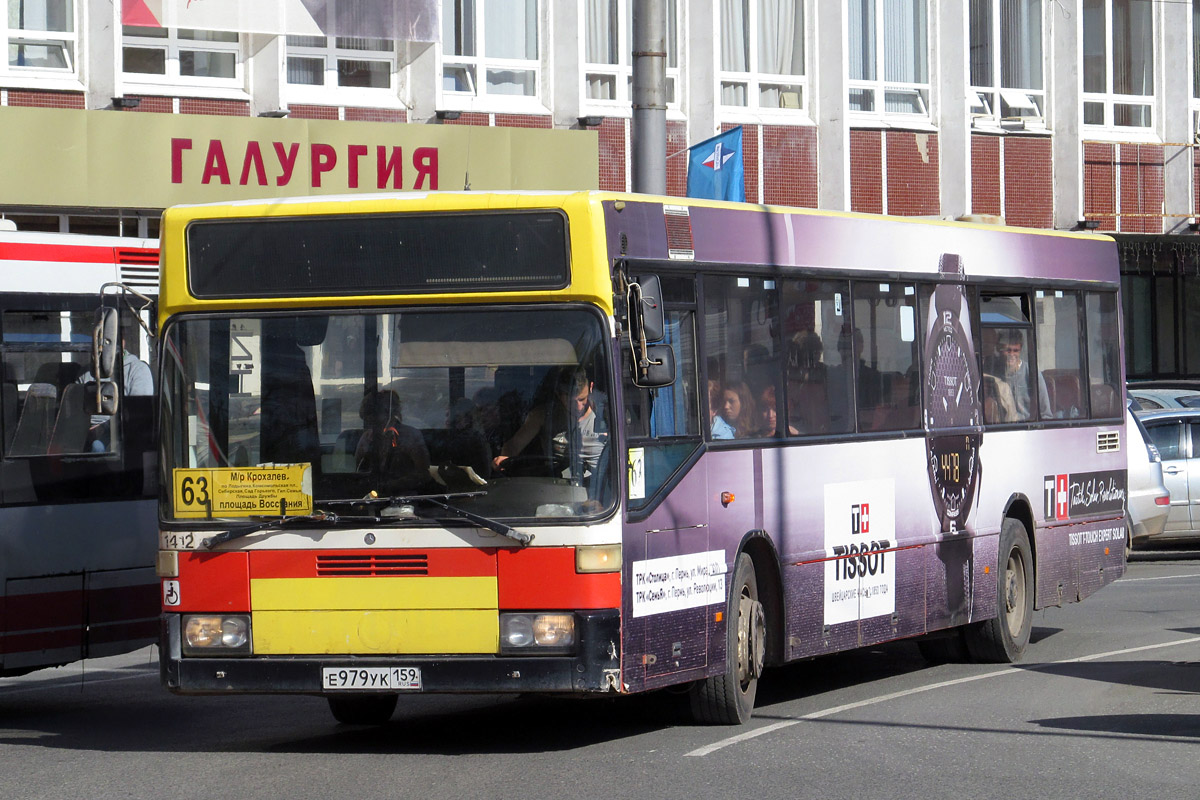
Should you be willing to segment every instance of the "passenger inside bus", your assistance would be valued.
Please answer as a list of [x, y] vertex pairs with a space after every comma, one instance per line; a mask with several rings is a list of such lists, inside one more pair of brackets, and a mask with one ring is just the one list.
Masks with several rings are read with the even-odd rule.
[[794, 334], [787, 350], [788, 410], [789, 425], [801, 433], [821, 433], [829, 430], [830, 416], [826, 365], [822, 360], [823, 348], [820, 336], [810, 329]]
[[387, 488], [415, 489], [429, 481], [429, 454], [420, 430], [403, 424], [402, 405], [396, 391], [384, 389], [366, 393], [360, 406], [359, 414], [363, 422], [363, 431], [355, 449], [355, 460], [358, 471], [369, 473], [385, 481]]
[[727, 440], [735, 438], [735, 433], [733, 427], [721, 415], [724, 397], [724, 389], [720, 381], [715, 379], [709, 379], [708, 384], [709, 414], [711, 438], [715, 440]]
[[[985, 421], [998, 423], [1026, 421], [1032, 418], [1031, 398], [1033, 386], [1028, 363], [1023, 357], [1026, 333], [1018, 329], [995, 329], [985, 328], [983, 335], [985, 352], [992, 352], [993, 356], [985, 361], [983, 394]], [[1044, 379], [1039, 375], [1038, 405], [1042, 418], [1052, 417], [1047, 388]]]
[[748, 438], [757, 435], [758, 422], [753, 397], [748, 386], [743, 382], [735, 382], [725, 386], [723, 394], [724, 398], [722, 408], [724, 418], [733, 429], [736, 438]]

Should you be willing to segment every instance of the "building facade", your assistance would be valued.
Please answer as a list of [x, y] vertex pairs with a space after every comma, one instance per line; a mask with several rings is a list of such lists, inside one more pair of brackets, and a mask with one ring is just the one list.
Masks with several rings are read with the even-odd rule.
[[[1200, 365], [1200, 342], [1188, 345], [1185, 304], [1168, 314], [1153, 294], [1169, 283], [1178, 297], [1197, 295], [1192, 247], [1200, 187], [1194, 151], [1200, 117], [1200, 1], [1110, 0], [666, 0], [667, 193], [685, 193], [687, 146], [732, 127], [743, 125], [746, 198], [752, 202], [931, 217], [994, 214], [1017, 226], [1127, 233], [1127, 317], [1149, 337], [1150, 355], [1130, 358], [1131, 375], [1181, 376]], [[376, 38], [303, 36], [123, 26], [120, 0], [7, 0], [6, 61], [0, 65], [0, 105], [172, 116], [180, 131], [197, 116], [227, 117], [594, 132], [594, 178], [579, 188], [630, 189], [633, 0], [427, 0], [440, 11], [440, 43], [409, 42], [385, 29]], [[24, 227], [155, 235], [158, 208], [24, 202], [10, 191], [0, 198], [0, 211]], [[483, 156], [477, 152], [460, 177], [441, 181], [441, 188], [488, 188], [469, 178]], [[1132, 314], [1147, 304], [1155, 308], [1153, 319]]]

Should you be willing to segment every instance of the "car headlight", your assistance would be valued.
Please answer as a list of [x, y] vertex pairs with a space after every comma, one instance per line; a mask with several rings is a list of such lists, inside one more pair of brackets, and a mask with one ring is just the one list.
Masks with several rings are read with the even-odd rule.
[[569, 613], [506, 613], [500, 615], [501, 651], [507, 654], [524, 654], [528, 655], [571, 652], [575, 644], [575, 616]]
[[200, 656], [210, 655], [214, 656], [250, 653], [250, 617], [246, 615], [186, 615], [182, 621], [182, 652], [187, 655]]

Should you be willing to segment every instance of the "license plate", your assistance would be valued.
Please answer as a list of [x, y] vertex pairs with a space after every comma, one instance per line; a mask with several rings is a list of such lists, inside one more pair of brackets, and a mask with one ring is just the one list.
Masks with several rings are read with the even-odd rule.
[[392, 690], [418, 690], [422, 689], [420, 667], [348, 668], [322, 668], [322, 686], [324, 690], [362, 690], [369, 691]]

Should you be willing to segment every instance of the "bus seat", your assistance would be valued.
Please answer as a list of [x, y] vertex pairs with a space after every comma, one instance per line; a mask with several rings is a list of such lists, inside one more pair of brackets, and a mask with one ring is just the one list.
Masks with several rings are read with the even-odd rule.
[[802, 433], [820, 433], [828, 430], [831, 420], [825, 382], [809, 381], [807, 382], [794, 382], [790, 384], [788, 398], [788, 422]]
[[1121, 415], [1120, 407], [1117, 401], [1117, 394], [1112, 386], [1105, 384], [1093, 384], [1090, 388], [1090, 394], [1092, 413], [1093, 417], [1113, 417]]
[[34, 376], [33, 383], [45, 383], [54, 385], [59, 395], [69, 385], [74, 383], [83, 373], [84, 369], [83, 365], [75, 362], [53, 362], [40, 365]]
[[1070, 417], [1073, 408], [1078, 413], [1082, 413], [1079, 374], [1076, 370], [1066, 369], [1050, 369], [1044, 371], [1043, 375], [1048, 389], [1051, 408], [1056, 417]]
[[16, 456], [27, 455], [44, 455], [49, 444], [57, 410], [57, 388], [51, 383], [36, 382], [29, 385], [16, 427], [9, 453]]
[[86, 408], [86, 385], [78, 383], [70, 383], [64, 389], [47, 449], [48, 454], [70, 454], [84, 452], [90, 425], [90, 417]]

